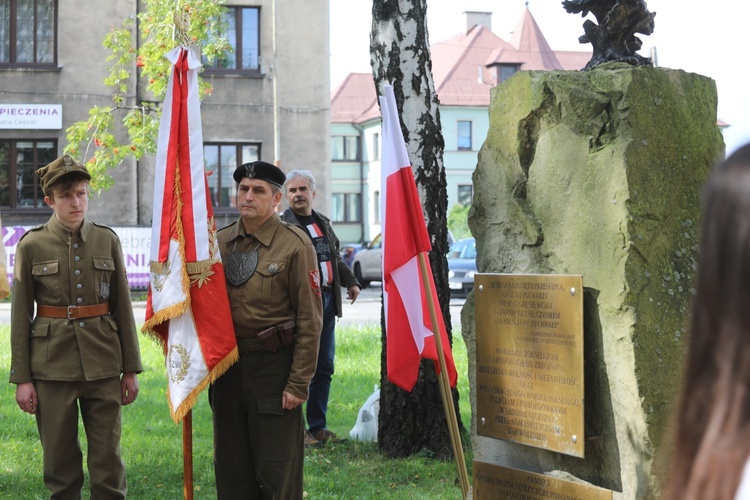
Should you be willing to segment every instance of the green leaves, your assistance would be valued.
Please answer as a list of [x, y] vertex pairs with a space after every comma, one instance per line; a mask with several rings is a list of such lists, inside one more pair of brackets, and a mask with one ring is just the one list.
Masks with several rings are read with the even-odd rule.
[[[162, 101], [165, 96], [171, 65], [164, 55], [184, 41], [210, 61], [233, 50], [224, 35], [227, 26], [224, 8], [218, 0], [145, 0], [145, 10], [138, 15], [137, 33], [134, 18], [124, 19], [120, 28], [113, 28], [103, 41], [103, 46], [112, 52], [106, 59], [108, 74], [103, 81], [112, 91], [112, 107], [97, 106], [91, 109], [87, 120], [74, 123], [66, 131], [67, 144], [63, 151], [85, 164], [92, 176], [91, 191], [98, 194], [112, 187], [114, 182], [108, 172], [129, 158], [141, 159], [143, 155], [155, 153]], [[210, 96], [213, 90], [209, 83], [199, 78], [200, 96]], [[145, 89], [145, 95], [139, 95], [138, 78]], [[135, 48], [136, 35], [140, 40], [140, 47]], [[175, 18], [188, 20], [175, 25]]]

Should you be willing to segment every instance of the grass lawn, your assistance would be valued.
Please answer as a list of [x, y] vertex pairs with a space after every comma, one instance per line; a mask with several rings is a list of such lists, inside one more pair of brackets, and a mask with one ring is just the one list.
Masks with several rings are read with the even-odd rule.
[[[390, 460], [380, 455], [376, 443], [348, 442], [305, 450], [305, 489], [310, 499], [388, 498], [403, 499], [461, 498], [454, 461], [438, 461], [425, 456]], [[140, 377], [140, 393], [137, 402], [123, 409], [123, 429], [122, 450], [128, 469], [129, 499], [182, 499], [182, 453], [181, 426], [175, 425], [169, 416], [166, 398], [166, 378], [161, 351], [149, 338], [141, 336], [141, 347], [145, 371]], [[341, 437], [347, 437], [356, 420], [359, 409], [380, 379], [380, 327], [337, 328], [336, 372], [331, 389], [327, 426]], [[15, 385], [0, 383], [0, 499], [37, 499], [49, 498], [42, 480], [42, 453], [33, 417], [18, 410], [14, 395]], [[216, 498], [212, 460], [212, 425], [206, 390], [193, 410], [193, 454], [195, 499]], [[466, 352], [461, 336], [454, 334], [454, 354], [459, 375], [460, 407], [464, 426], [470, 426]], [[3, 325], [0, 332], [0, 372], [7, 381], [10, 366], [9, 328]], [[467, 468], [471, 466], [471, 451], [466, 451]], [[81, 427], [80, 436], [85, 455], [85, 436]], [[84, 499], [89, 496], [84, 485]]]

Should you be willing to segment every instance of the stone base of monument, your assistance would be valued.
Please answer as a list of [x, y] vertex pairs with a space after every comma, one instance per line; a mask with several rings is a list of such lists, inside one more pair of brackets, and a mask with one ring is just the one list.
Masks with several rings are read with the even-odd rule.
[[[571, 454], [514, 440], [512, 436], [492, 436], [477, 429], [477, 335], [507, 335], [502, 324], [477, 330], [477, 286], [462, 311], [462, 332], [469, 351], [474, 459], [484, 468], [513, 469], [613, 491], [613, 498], [637, 499], [657, 496], [666, 470], [673, 410], [679, 390], [695, 267], [702, 187], [714, 163], [722, 157], [725, 148], [717, 123], [717, 93], [713, 79], [676, 70], [608, 64], [589, 72], [520, 72], [493, 90], [490, 111], [490, 128], [474, 176], [475, 195], [469, 223], [478, 245], [477, 271], [515, 275], [580, 275], [583, 282], [583, 399], [577, 410], [583, 422], [582, 453]], [[504, 405], [482, 407], [484, 413], [508, 416]], [[522, 390], [517, 376], [496, 385]], [[534, 406], [539, 422], [551, 421], [543, 414], [552, 407]], [[521, 412], [529, 408], [515, 400]]]

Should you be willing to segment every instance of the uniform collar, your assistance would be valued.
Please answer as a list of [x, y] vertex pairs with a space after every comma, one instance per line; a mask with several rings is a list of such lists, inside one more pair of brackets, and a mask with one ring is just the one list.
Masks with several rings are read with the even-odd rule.
[[[259, 242], [265, 246], [269, 246], [274, 235], [281, 222], [278, 214], [275, 211], [261, 226], [259, 229], [252, 234]], [[241, 216], [231, 230], [228, 240], [231, 241], [244, 236], [244, 228]]]
[[[59, 237], [66, 242], [76, 233], [72, 233], [59, 222], [53, 213], [47, 224], [47, 226], [51, 232]], [[85, 217], [79, 231], [81, 239], [85, 242], [91, 227], [91, 223]]]

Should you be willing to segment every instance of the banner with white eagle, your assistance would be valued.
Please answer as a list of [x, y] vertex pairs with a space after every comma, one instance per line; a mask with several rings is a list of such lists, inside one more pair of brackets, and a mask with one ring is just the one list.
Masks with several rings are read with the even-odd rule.
[[164, 102], [158, 137], [155, 171], [150, 276], [144, 332], [156, 336], [164, 350], [168, 382], [167, 394], [172, 418], [177, 423], [190, 411], [199, 393], [237, 360], [238, 354], [227, 293], [224, 271], [221, 261], [203, 159], [203, 145], [197, 72], [201, 64], [193, 52], [186, 47], [178, 47], [165, 55], [173, 65]]

